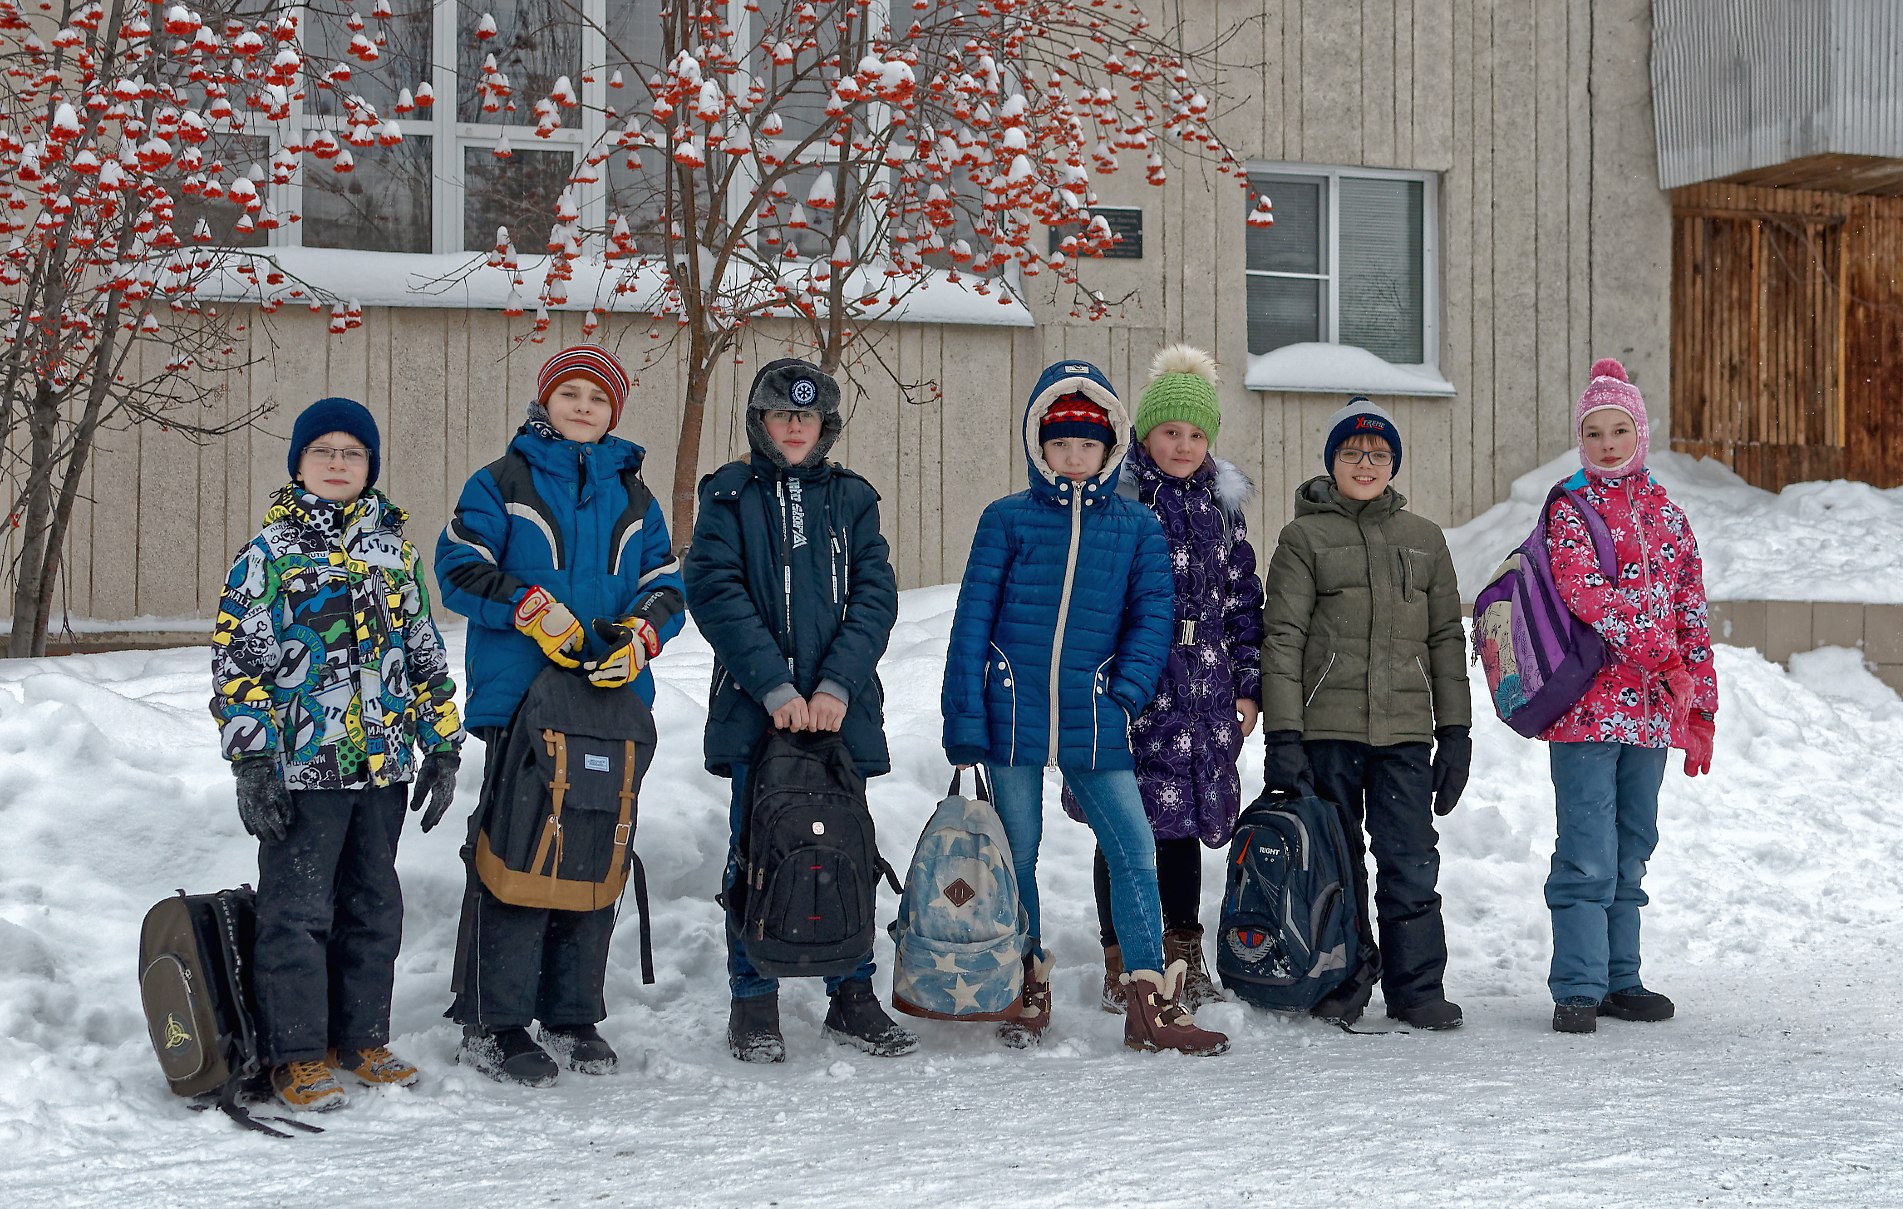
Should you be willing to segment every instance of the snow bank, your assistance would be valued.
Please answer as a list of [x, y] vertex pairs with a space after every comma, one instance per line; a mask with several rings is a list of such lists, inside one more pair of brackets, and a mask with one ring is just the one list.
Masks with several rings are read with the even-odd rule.
[[[1672, 758], [1647, 918], [1647, 979], [1680, 1000], [1679, 1021], [1565, 1039], [1547, 1030], [1547, 920], [1540, 893], [1553, 829], [1543, 750], [1490, 721], [1478, 696], [1474, 779], [1458, 812], [1441, 822], [1451, 995], [1468, 1009], [1458, 1034], [1358, 1037], [1219, 1004], [1204, 1019], [1234, 1034], [1235, 1053], [1212, 1061], [1129, 1055], [1094, 999], [1100, 973], [1086, 831], [1049, 808], [1042, 874], [1049, 944], [1058, 957], [1053, 1031], [1040, 1053], [1003, 1052], [985, 1027], [926, 1023], [918, 1055], [884, 1062], [822, 1042], [818, 985], [791, 983], [781, 995], [791, 1060], [777, 1069], [742, 1067], [725, 1054], [722, 922], [711, 900], [725, 852], [726, 785], [701, 771], [698, 753], [711, 654], [690, 629], [659, 660], [661, 746], [644, 791], [638, 841], [652, 884], [659, 983], [639, 984], [633, 918], [622, 918], [606, 991], [624, 1073], [601, 1081], [570, 1074], [542, 1093], [497, 1086], [450, 1063], [455, 1031], [443, 1018], [462, 880], [456, 823], [403, 840], [406, 938], [396, 977], [395, 1045], [427, 1069], [417, 1089], [362, 1094], [317, 1137], [274, 1142], [188, 1110], [166, 1093], [143, 1033], [136, 992], [136, 928], [146, 907], [178, 886], [208, 890], [254, 877], [255, 845], [241, 832], [207, 715], [207, 657], [196, 649], [0, 663], [0, 1198], [15, 1204], [233, 1204], [301, 1199], [316, 1186], [333, 1202], [452, 1206], [596, 1201], [617, 1205], [914, 1204], [1216, 1205], [1265, 1198], [1291, 1205], [1894, 1203], [1903, 1018], [1893, 931], [1903, 912], [1903, 826], [1890, 793], [1903, 779], [1903, 706], [1835, 689], [1845, 669], [1825, 664], [1789, 676], [1749, 651], [1719, 648], [1722, 699], [1714, 776], [1687, 781]], [[895, 769], [871, 787], [886, 855], [899, 865], [950, 775], [938, 747], [937, 697], [954, 589], [907, 592], [884, 668]], [[1204, 915], [1213, 923], [1223, 862], [1207, 853]], [[482, 754], [471, 746], [458, 789], [473, 804]], [[1251, 743], [1243, 764], [1248, 792], [1260, 785], [1260, 747]]]
[[[1703, 560], [1710, 600], [1791, 600], [1903, 604], [1903, 488], [1883, 489], [1847, 480], [1797, 483], [1776, 494], [1752, 486], [1715, 460], [1657, 451], [1649, 459], [1650, 469], [1690, 517]], [[1464, 599], [1471, 600], [1505, 556], [1531, 532], [1540, 505], [1553, 484], [1580, 468], [1576, 453], [1570, 450], [1515, 481], [1507, 498], [1465, 525], [1447, 531]]]

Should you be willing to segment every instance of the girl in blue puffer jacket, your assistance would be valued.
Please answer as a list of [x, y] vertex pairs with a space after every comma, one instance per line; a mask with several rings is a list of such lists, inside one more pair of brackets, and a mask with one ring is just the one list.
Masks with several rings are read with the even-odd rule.
[[1114, 490], [1128, 444], [1128, 416], [1103, 372], [1086, 362], [1063, 361], [1046, 368], [1033, 389], [1022, 426], [1031, 487], [992, 503], [979, 519], [952, 627], [943, 692], [944, 748], [955, 766], [986, 763], [1031, 932], [1020, 1015], [1000, 1027], [1007, 1045], [1035, 1046], [1049, 1022], [1051, 959], [1039, 943], [1040, 917], [1035, 872], [1042, 825], [1043, 769], [1059, 768], [1095, 833], [1109, 868], [1113, 914], [1127, 969], [1125, 1042], [1130, 1048], [1213, 1054], [1227, 1050], [1226, 1036], [1200, 1028], [1178, 1002], [1185, 966], [1164, 966], [1154, 840], [1135, 781], [1128, 735], [1131, 722], [1150, 702], [1170, 644], [1175, 598], [1167, 542], [1154, 513]]

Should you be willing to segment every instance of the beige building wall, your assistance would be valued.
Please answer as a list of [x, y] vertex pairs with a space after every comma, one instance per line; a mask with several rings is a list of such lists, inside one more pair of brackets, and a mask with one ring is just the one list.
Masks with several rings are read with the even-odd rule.
[[[1648, 78], [1649, 0], [1182, 0], [1183, 45], [1224, 37], [1224, 135], [1245, 159], [1430, 171], [1439, 176], [1440, 373], [1458, 389], [1454, 398], [1378, 398], [1398, 414], [1407, 443], [1399, 486], [1421, 513], [1445, 525], [1465, 521], [1500, 498], [1513, 479], [1568, 446], [1571, 403], [1594, 356], [1621, 356], [1648, 397], [1657, 431], [1666, 431], [1670, 203], [1657, 187]], [[1143, 185], [1140, 163], [1098, 183], [1104, 203], [1143, 206], [1146, 257], [1095, 265], [1105, 296], [1133, 295], [1122, 315], [1093, 325], [1067, 319], [1068, 306], [1034, 299], [1038, 328], [890, 325], [878, 336], [882, 367], [862, 365], [846, 394], [852, 417], [837, 455], [877, 485], [902, 586], [955, 581], [982, 506], [1025, 483], [1016, 416], [1040, 368], [1059, 356], [1093, 359], [1134, 397], [1154, 349], [1180, 338], [1211, 348], [1226, 373], [1219, 453], [1244, 467], [1259, 485], [1249, 520], [1264, 562], [1297, 485], [1321, 469], [1322, 423], [1343, 397], [1247, 391], [1241, 386], [1245, 359], [1243, 190], [1200, 166], [1177, 168], [1162, 189]], [[269, 362], [235, 383], [230, 407], [268, 401], [278, 408], [253, 429], [202, 448], [154, 427], [105, 434], [72, 535], [61, 598], [75, 618], [210, 617], [225, 570], [285, 475], [285, 442], [298, 407], [328, 393], [363, 399], [385, 431], [384, 487], [412, 513], [411, 536], [428, 555], [465, 476], [504, 449], [546, 354], [579, 337], [580, 315], [558, 315], [543, 345], [515, 344], [527, 325], [488, 311], [372, 309], [361, 330], [331, 338], [321, 316], [283, 316], [254, 336]], [[618, 432], [648, 447], [648, 482], [665, 498], [672, 480], [680, 379], [665, 367], [643, 373]], [[720, 382], [701, 449], [704, 470], [743, 450], [738, 393], [759, 361], [784, 352], [762, 333], [748, 360]], [[644, 323], [613, 318], [606, 340], [638, 355]], [[903, 403], [892, 381], [939, 383], [943, 402]]]

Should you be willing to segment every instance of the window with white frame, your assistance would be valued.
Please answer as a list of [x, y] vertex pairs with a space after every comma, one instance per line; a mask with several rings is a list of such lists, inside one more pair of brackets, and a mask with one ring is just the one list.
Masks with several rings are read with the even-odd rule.
[[1247, 229], [1246, 250], [1248, 352], [1255, 356], [1297, 343], [1331, 343], [1359, 347], [1396, 366], [1432, 366], [1437, 360], [1436, 182], [1433, 174], [1278, 164], [1250, 166], [1250, 192], [1272, 198], [1274, 226]]
[[[368, 6], [341, 0], [309, 0], [301, 6], [304, 35], [317, 55], [350, 63], [350, 76], [336, 87], [358, 95], [402, 129], [402, 141], [392, 146], [348, 146], [351, 170], [338, 173], [336, 155], [307, 156], [291, 183], [273, 188], [273, 208], [299, 213], [302, 220], [232, 239], [239, 243], [413, 253], [483, 251], [493, 246], [497, 228], [507, 226], [523, 254], [537, 253], [579, 155], [605, 132], [604, 104], [625, 113], [646, 106], [645, 74], [659, 60], [661, 0], [392, 0], [389, 17], [371, 31], [384, 37], [374, 61], [354, 61], [345, 54]], [[292, 138], [305, 145], [326, 138], [341, 146], [349, 130], [336, 94], [309, 87], [293, 108]], [[617, 151], [606, 166], [606, 184], [583, 191], [584, 220], [599, 222], [614, 193], [636, 193], [642, 175], [659, 169], [656, 156]], [[537, 134], [534, 106], [564, 76], [584, 105], [562, 111], [563, 124], [544, 137]], [[252, 138], [234, 144], [237, 170], [270, 166], [268, 140]], [[495, 20], [496, 36], [478, 41], [475, 31], [485, 12]], [[507, 79], [506, 95], [478, 90], [483, 79]], [[631, 226], [658, 222], [658, 215], [631, 213]], [[495, 75], [484, 71], [492, 54]]]

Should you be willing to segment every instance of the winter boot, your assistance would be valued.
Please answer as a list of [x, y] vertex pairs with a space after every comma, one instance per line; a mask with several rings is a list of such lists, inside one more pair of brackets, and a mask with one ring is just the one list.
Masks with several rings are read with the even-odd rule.
[[1598, 1006], [1596, 1014], [1630, 1022], [1657, 1022], [1671, 1019], [1675, 1012], [1675, 1005], [1668, 997], [1639, 985], [1625, 990], [1612, 992]]
[[759, 1063], [780, 1063], [785, 1061], [786, 1054], [784, 1040], [780, 1030], [777, 994], [758, 997], [732, 1000], [727, 1033], [728, 1048], [735, 1058], [744, 1062]]
[[531, 1039], [525, 1027], [512, 1027], [488, 1031], [476, 1025], [464, 1025], [462, 1043], [455, 1055], [455, 1060], [498, 1082], [510, 1082], [529, 1087], [545, 1087], [553, 1084], [560, 1071], [555, 1061]]
[[875, 994], [869, 979], [853, 979], [840, 984], [832, 996], [823, 1031], [824, 1035], [839, 1043], [860, 1049], [874, 1056], [889, 1057], [904, 1055], [916, 1049], [919, 1043], [917, 1035], [887, 1017]]
[[618, 1066], [618, 1056], [612, 1047], [600, 1034], [594, 1024], [554, 1026], [544, 1024], [537, 1038], [548, 1053], [571, 1070], [590, 1075], [606, 1075], [614, 1073]]
[[319, 1060], [285, 1062], [271, 1071], [271, 1083], [278, 1099], [289, 1108], [302, 1111], [327, 1112], [343, 1107], [347, 1102], [347, 1096], [335, 1073], [326, 1062]]
[[1221, 995], [1209, 973], [1205, 961], [1202, 943], [1204, 930], [1199, 926], [1195, 928], [1167, 931], [1163, 936], [1165, 966], [1181, 960], [1186, 968], [1181, 997], [1182, 1006], [1193, 1013], [1204, 1006], [1222, 1001]]
[[1143, 969], [1122, 975], [1126, 1001], [1125, 1046], [1131, 1049], [1154, 1051], [1169, 1050], [1197, 1056], [1220, 1055], [1229, 1049], [1229, 1040], [1225, 1034], [1198, 1028], [1191, 1013], [1179, 1004], [1186, 967], [1180, 960], [1170, 964], [1164, 973]]
[[1030, 1048], [1039, 1045], [1050, 1020], [1051, 1004], [1051, 973], [1054, 961], [1048, 954], [1039, 958], [1035, 948], [1024, 957], [1025, 970], [1019, 1015], [999, 1024], [999, 1037], [1007, 1047], [1019, 1049]]
[[385, 1046], [376, 1046], [351, 1052], [347, 1059], [340, 1056], [337, 1050], [329, 1051], [326, 1061], [332, 1068], [348, 1074], [365, 1086], [392, 1085], [406, 1087], [412, 1086], [420, 1080], [420, 1071], [413, 1065], [397, 1057]]
[[1595, 1032], [1600, 1005], [1599, 1001], [1583, 996], [1575, 996], [1556, 1002], [1551, 1026], [1555, 1032], [1586, 1034]]
[[1121, 981], [1123, 966], [1120, 945], [1105, 946], [1104, 953], [1105, 973], [1100, 1003], [1104, 1011], [1114, 1014], [1123, 1014], [1125, 1010], [1124, 990]]
[[1414, 1028], [1427, 1031], [1443, 1031], [1460, 1028], [1463, 1022], [1463, 1014], [1460, 1006], [1442, 998], [1404, 1007], [1388, 1006], [1387, 1018], [1402, 1021]]

